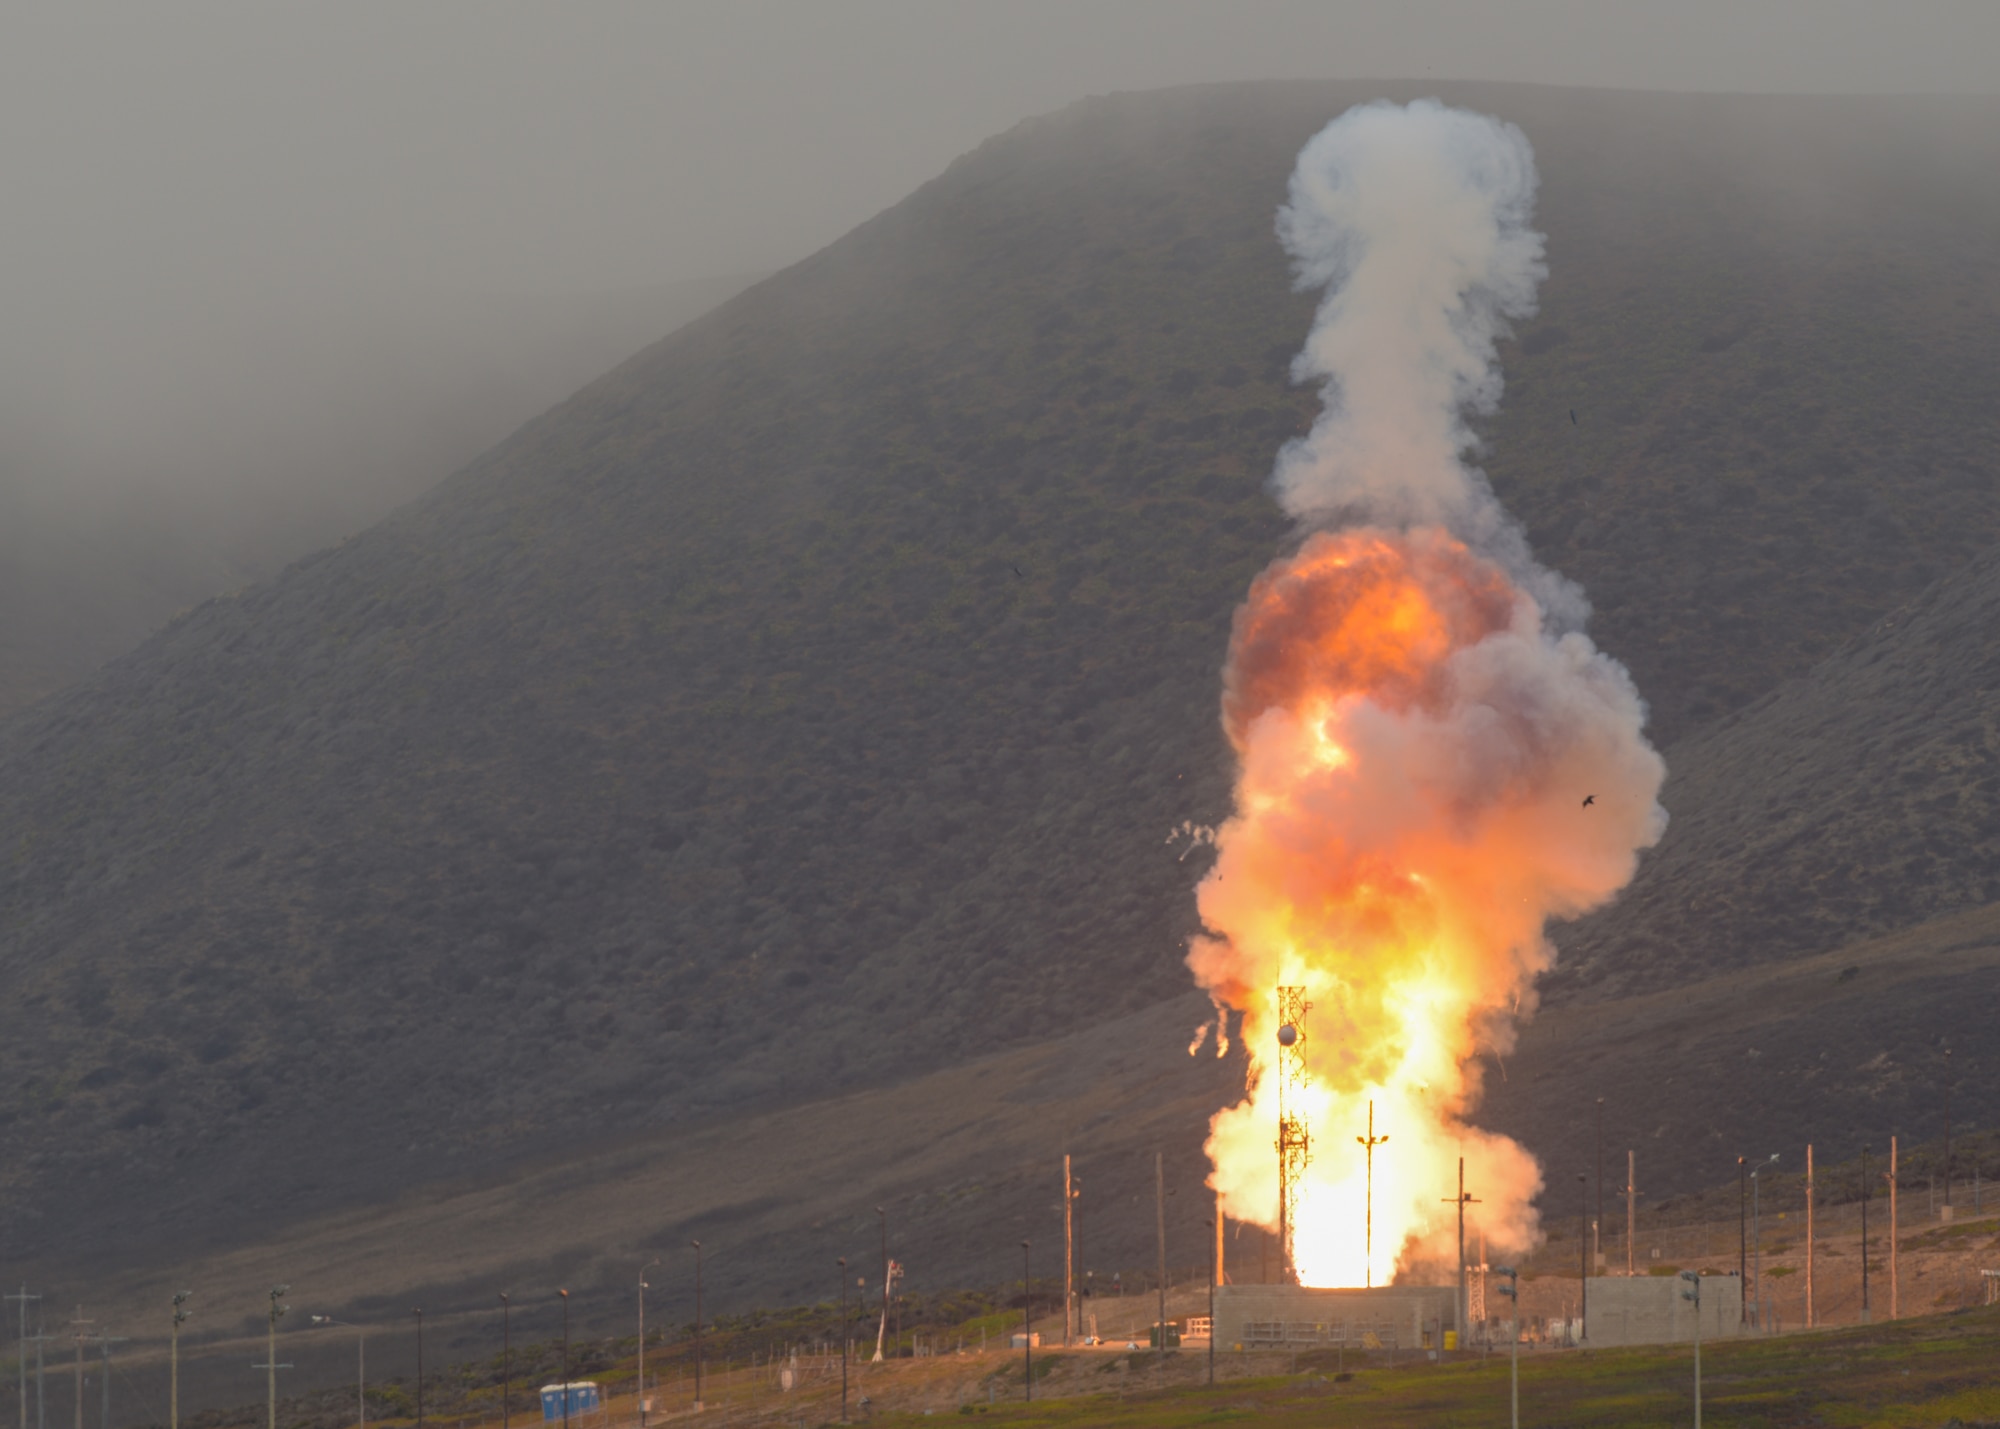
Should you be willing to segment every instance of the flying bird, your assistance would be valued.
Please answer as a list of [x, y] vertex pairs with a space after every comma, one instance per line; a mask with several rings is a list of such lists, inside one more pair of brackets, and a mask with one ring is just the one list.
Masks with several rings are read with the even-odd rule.
[[1573, 426], [1578, 424], [1578, 422], [1574, 409], [1569, 409], [1569, 413]]
[[1595, 798], [1594, 793], [1586, 796], [1582, 802], [1582, 807], [1587, 808], [1595, 804]]
[[1010, 568], [1017, 578], [1024, 579], [1023, 574], [1018, 566], [1010, 564]]

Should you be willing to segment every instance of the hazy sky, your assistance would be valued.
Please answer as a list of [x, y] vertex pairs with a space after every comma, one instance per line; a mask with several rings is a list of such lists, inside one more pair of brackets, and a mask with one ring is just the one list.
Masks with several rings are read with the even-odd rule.
[[[993, 132], [1088, 94], [1214, 80], [1320, 76], [1476, 78], [1622, 87], [1861, 92], [1992, 90], [2000, 3], [1553, 0], [1536, 3], [1187, 3], [928, 3], [508, 4], [65, 3], [0, 9], [0, 554], [33, 523], [124, 520], [124, 542], [214, 546], [163, 562], [167, 603], [212, 585], [215, 549], [237, 575], [352, 528], [641, 343], [694, 298], [642, 306], [625, 295], [676, 281], [767, 271], [803, 256], [889, 205]], [[262, 513], [282, 507], [284, 536], [259, 544]], [[167, 533], [174, 506], [202, 531]]]
[[1438, 76], [1630, 87], [1798, 91], [1991, 91], [2000, 49], [2000, 3], [1955, 3], [1546, 0], [1542, 3], [1065, 3], [556, 4], [92, 5], [70, 2], [0, 20], [0, 142], [6, 177], [8, 291], [79, 282], [280, 284], [330, 296], [356, 286], [612, 287], [775, 265], [829, 241], [1001, 127], [1090, 93], [1208, 80], [1286, 76]]

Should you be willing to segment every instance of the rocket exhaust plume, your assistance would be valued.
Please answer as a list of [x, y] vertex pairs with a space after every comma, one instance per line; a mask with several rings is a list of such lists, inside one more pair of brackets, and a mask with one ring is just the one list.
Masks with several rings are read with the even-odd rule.
[[[1291, 1214], [1296, 1274], [1305, 1285], [1375, 1285], [1456, 1265], [1456, 1158], [1489, 1241], [1509, 1255], [1535, 1242], [1540, 1167], [1516, 1142], [1472, 1127], [1485, 1053], [1504, 1057], [1554, 955], [1544, 924], [1598, 907], [1624, 885], [1666, 822], [1656, 800], [1665, 765], [1643, 738], [1644, 708], [1627, 674], [1581, 633], [1585, 604], [1575, 587], [1538, 566], [1467, 456], [1475, 444], [1465, 414], [1492, 411], [1501, 393], [1494, 346], [1510, 319], [1532, 313], [1543, 241], [1529, 226], [1536, 180], [1532, 152], [1517, 128], [1433, 102], [1357, 107], [1329, 125], [1302, 150], [1277, 227], [1302, 286], [1325, 292], [1293, 376], [1323, 380], [1324, 411], [1309, 434], [1280, 453], [1274, 485], [1305, 539], [1258, 578], [1236, 616], [1224, 682], [1223, 722], [1238, 761], [1234, 813], [1215, 834], [1216, 862], [1197, 890], [1204, 933], [1191, 944], [1189, 967], [1220, 1008], [1237, 1010], [1251, 1066], [1245, 1100], [1214, 1117], [1207, 1146], [1225, 1212], [1273, 1228], [1278, 1223], [1278, 987], [1299, 987], [1312, 1006], [1305, 1082], [1286, 1087], [1287, 1110], [1311, 1135]], [[1362, 1136], [1372, 1100], [1375, 1110], [1372, 1260], [1364, 1250], [1368, 1183]]]

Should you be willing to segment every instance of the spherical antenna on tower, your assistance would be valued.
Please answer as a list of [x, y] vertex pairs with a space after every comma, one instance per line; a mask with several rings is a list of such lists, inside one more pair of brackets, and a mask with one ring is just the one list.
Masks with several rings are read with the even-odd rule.
[[1280, 1028], [1277, 1035], [1280, 1046], [1290, 1047], [1297, 1041], [1298, 1035], [1297, 1029], [1290, 1023], [1284, 1023]]

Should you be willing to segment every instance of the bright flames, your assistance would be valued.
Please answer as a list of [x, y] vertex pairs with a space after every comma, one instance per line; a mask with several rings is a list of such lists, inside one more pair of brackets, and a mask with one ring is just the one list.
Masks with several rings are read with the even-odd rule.
[[[1535, 601], [1497, 567], [1442, 530], [1316, 534], [1260, 577], [1236, 618], [1225, 682], [1224, 723], [1239, 760], [1235, 815], [1216, 832], [1217, 861], [1197, 892], [1205, 929], [1188, 958], [1199, 983], [1240, 1016], [1252, 1069], [1245, 1101], [1216, 1114], [1207, 1143], [1224, 1212], [1269, 1227], [1277, 1221], [1277, 986], [1302, 985], [1310, 1002], [1307, 1084], [1292, 1106], [1311, 1133], [1311, 1160], [1299, 1191], [1295, 1236], [1298, 1277], [1308, 1285], [1387, 1284], [1399, 1274], [1424, 1278], [1455, 1264], [1457, 1161], [1464, 1156], [1470, 1219], [1501, 1254], [1526, 1249], [1536, 1237], [1537, 1162], [1512, 1140], [1470, 1127], [1486, 1061], [1511, 1051], [1516, 1020], [1532, 1009], [1534, 977], [1553, 960], [1542, 927], [1602, 903], [1631, 877], [1638, 849], [1658, 839], [1661, 762], [1640, 736], [1644, 713], [1627, 675], [1579, 633], [1551, 634]], [[1372, 1259], [1364, 1251], [1368, 1189], [1363, 1136], [1373, 1101], [1375, 1126]]]

